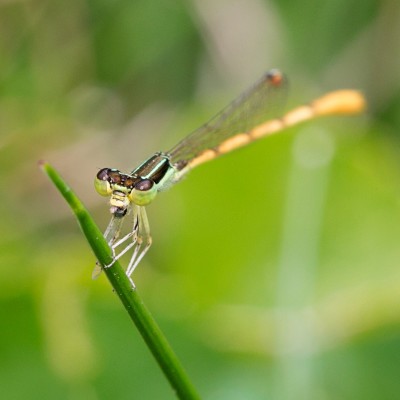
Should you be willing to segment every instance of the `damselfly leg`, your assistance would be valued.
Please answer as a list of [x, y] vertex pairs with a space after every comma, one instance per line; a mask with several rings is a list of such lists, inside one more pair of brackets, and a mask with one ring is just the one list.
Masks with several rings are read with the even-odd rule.
[[136, 246], [134, 250], [133, 255], [129, 263], [128, 267], [126, 271], [127, 276], [130, 277], [135, 269], [149, 249], [152, 243], [152, 239], [150, 233], [150, 228], [145, 207], [140, 206], [136, 206], [138, 213], [138, 228], [136, 232], [136, 239], [134, 243]]
[[[111, 267], [114, 263], [131, 250], [134, 249], [128, 266], [126, 270], [126, 275], [130, 278], [134, 270], [146, 253], [151, 245], [152, 241], [150, 233], [150, 228], [145, 208], [134, 204], [131, 205], [132, 211], [132, 229], [121, 238], [119, 239], [125, 217], [118, 217], [113, 215], [105, 232], [104, 236], [112, 250], [113, 256], [113, 261], [104, 267], [107, 268]], [[97, 263], [92, 275], [94, 280], [101, 272], [101, 267]], [[125, 243], [125, 245], [121, 251], [117, 253], [118, 248]]]

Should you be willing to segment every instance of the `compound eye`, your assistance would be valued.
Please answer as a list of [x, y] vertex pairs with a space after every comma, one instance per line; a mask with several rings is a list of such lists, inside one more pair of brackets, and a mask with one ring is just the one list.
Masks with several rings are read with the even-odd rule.
[[135, 189], [142, 192], [151, 190], [154, 185], [154, 183], [152, 180], [148, 179], [144, 179], [135, 184]]
[[109, 174], [111, 170], [110, 168], [103, 168], [97, 173], [96, 178], [104, 181], [109, 179]]
[[148, 179], [144, 179], [136, 183], [134, 187], [129, 195], [130, 200], [134, 202], [136, 205], [143, 206], [147, 205], [152, 202], [155, 197], [157, 193], [157, 188], [155, 184], [152, 180]]
[[104, 168], [100, 170], [96, 176], [94, 183], [95, 188], [98, 193], [103, 196], [107, 196], [111, 194], [112, 190], [110, 184], [108, 180], [110, 176], [109, 177], [110, 169], [108, 168]]

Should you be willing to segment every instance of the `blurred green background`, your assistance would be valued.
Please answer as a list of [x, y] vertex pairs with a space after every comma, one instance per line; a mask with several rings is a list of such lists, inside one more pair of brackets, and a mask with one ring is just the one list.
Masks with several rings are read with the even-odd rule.
[[37, 161], [44, 158], [55, 166], [83, 200], [103, 230], [109, 219], [107, 202], [95, 193], [92, 180], [99, 168], [108, 166], [128, 171], [155, 151], [168, 149], [272, 67], [282, 68], [290, 78], [289, 105], [301, 104], [331, 89], [360, 88], [368, 98], [369, 108], [365, 116], [328, 118], [305, 124], [204, 165], [169, 192], [161, 194], [148, 209], [154, 244], [134, 275], [135, 282], [204, 399], [398, 399], [400, 391], [400, 159], [400, 3], [394, 0], [287, 0], [179, 1], [133, 0], [43, 1], [5, 0], [0, 2], [0, 177], [2, 181], [0, 231], [0, 386], [3, 399], [174, 399], [174, 395], [104, 277], [91, 281], [95, 260], [67, 206], [37, 166]]

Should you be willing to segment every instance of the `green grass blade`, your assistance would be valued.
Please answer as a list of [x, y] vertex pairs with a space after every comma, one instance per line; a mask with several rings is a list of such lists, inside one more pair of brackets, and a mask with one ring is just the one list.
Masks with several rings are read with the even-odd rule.
[[[115, 262], [112, 267], [104, 269], [105, 274], [146, 343], [177, 395], [181, 399], [200, 399], [194, 388], [180, 362], [163, 334], [125, 273], [119, 262]], [[109, 265], [112, 261], [112, 252], [99, 229], [88, 212], [79, 199], [70, 188], [63, 180], [52, 166], [45, 162], [41, 162], [40, 166], [57, 188], [69, 205], [77, 218], [78, 222], [96, 257], [102, 266]]]

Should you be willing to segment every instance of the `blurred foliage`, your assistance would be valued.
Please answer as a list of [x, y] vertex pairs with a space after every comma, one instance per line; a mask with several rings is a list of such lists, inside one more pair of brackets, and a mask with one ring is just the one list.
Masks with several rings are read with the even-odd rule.
[[260, 142], [199, 168], [148, 208], [154, 243], [134, 277], [139, 289], [205, 399], [397, 399], [400, 388], [397, 372], [400, 366], [400, 246], [400, 164], [399, 159], [400, 97], [400, 4], [394, 0], [278, 1], [255, 0], [211, 1], [156, 0], [0, 1], [0, 176], [2, 183], [0, 230], [0, 308], [2, 327], [0, 334], [0, 383], [3, 398], [174, 399], [170, 388], [103, 277], [93, 283], [90, 278], [94, 260], [65, 204], [36, 166], [43, 157], [55, 165], [92, 211], [101, 227], [107, 225], [107, 204], [93, 191], [92, 180], [98, 168], [109, 165], [128, 171], [153, 152], [169, 148], [271, 67], [281, 67], [291, 78], [290, 104], [301, 104], [328, 90], [344, 87], [361, 88], [370, 103], [365, 117], [337, 118], [316, 121]]

